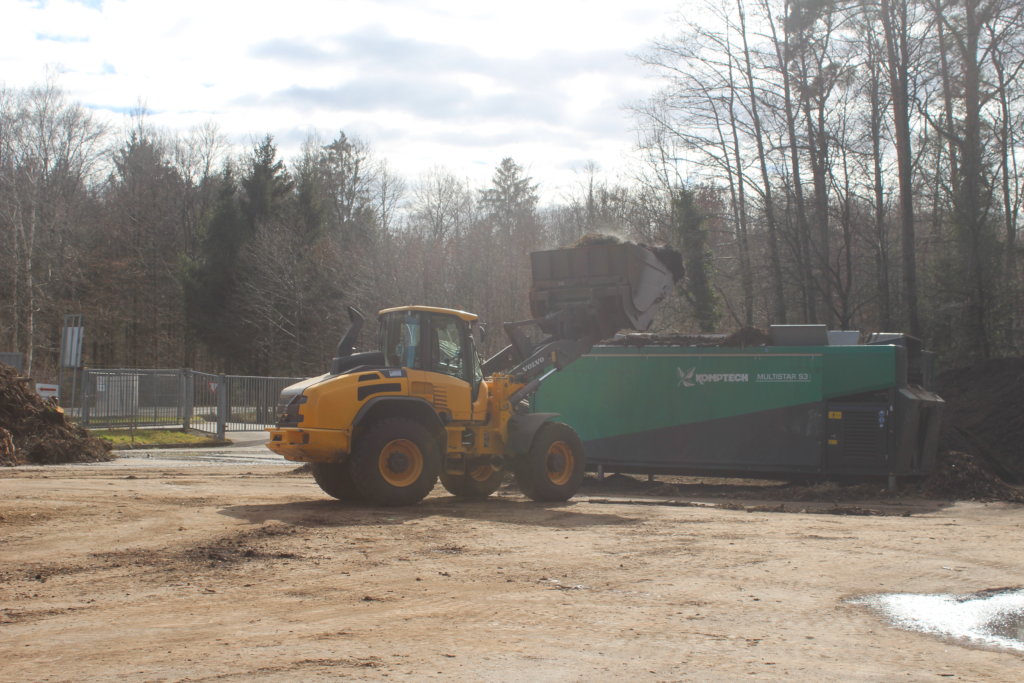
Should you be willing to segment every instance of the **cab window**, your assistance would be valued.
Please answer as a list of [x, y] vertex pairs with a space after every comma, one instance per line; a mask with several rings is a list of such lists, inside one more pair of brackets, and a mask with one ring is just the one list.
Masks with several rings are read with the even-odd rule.
[[465, 364], [464, 341], [465, 326], [455, 317], [443, 315], [432, 315], [431, 320], [431, 351], [432, 365], [431, 370], [470, 381], [470, 377]]
[[404, 367], [417, 369], [421, 368], [421, 351], [420, 347], [421, 329], [421, 319], [418, 313], [412, 311], [402, 314], [394, 314], [385, 316], [381, 330], [381, 348], [384, 352], [387, 365], [391, 367]]

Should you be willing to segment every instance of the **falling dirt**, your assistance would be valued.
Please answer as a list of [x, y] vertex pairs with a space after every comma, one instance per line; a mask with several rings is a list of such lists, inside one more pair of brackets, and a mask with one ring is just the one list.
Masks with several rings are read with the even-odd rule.
[[654, 246], [641, 243], [634, 243], [623, 240], [613, 235], [594, 233], [589, 233], [582, 236], [569, 247], [573, 248], [602, 245], [635, 244], [653, 253], [672, 275], [673, 282], [677, 283], [682, 280], [685, 274], [682, 254], [673, 247], [665, 245]]

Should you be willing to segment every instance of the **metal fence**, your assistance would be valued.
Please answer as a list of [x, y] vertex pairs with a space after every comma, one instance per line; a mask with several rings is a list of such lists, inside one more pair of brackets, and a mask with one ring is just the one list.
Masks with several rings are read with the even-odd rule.
[[283, 388], [302, 379], [291, 377], [264, 377], [210, 374], [187, 369], [84, 369], [74, 380], [73, 391], [62, 391], [64, 412], [83, 426], [94, 428], [141, 427], [175, 427], [208, 432], [222, 438], [230, 431], [248, 431], [273, 426], [276, 420], [276, 408], [279, 395]]

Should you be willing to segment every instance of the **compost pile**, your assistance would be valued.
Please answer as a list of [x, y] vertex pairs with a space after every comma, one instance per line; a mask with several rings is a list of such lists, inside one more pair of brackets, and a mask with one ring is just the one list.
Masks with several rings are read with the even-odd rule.
[[728, 335], [720, 334], [703, 334], [697, 335], [672, 332], [650, 333], [639, 333], [633, 332], [620, 334], [613, 338], [601, 342], [602, 345], [643, 347], [648, 346], [673, 346], [715, 348], [719, 347], [730, 348], [749, 348], [770, 345], [771, 341], [769, 335], [761, 330], [751, 327], [744, 327]]
[[940, 455], [934, 468], [921, 486], [921, 494], [931, 498], [954, 500], [991, 500], [1024, 503], [1024, 493], [1007, 484], [1000, 476], [986, 467], [970, 454], [954, 451], [950, 451]]
[[972, 454], [987, 467], [1008, 481], [1015, 483], [1024, 482], [1024, 358], [993, 359], [969, 366], [944, 372], [937, 377], [935, 391], [945, 400], [940, 441], [941, 449]]
[[24, 464], [47, 464], [104, 461], [112, 459], [110, 442], [90, 436], [84, 429], [67, 421], [62, 411], [53, 402], [43, 400], [33, 391], [31, 378], [21, 376], [10, 366], [0, 363], [0, 465], [9, 466]]

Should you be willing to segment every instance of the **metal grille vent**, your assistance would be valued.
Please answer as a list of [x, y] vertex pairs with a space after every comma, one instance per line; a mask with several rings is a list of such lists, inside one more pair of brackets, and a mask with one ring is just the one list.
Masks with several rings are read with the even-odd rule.
[[436, 408], [448, 408], [447, 398], [447, 394], [444, 388], [435, 385], [433, 391], [433, 401]]
[[844, 455], [848, 457], [857, 457], [874, 458], [885, 452], [885, 429], [880, 427], [877, 414], [873, 412], [863, 411], [846, 411], [844, 415], [842, 445]]

